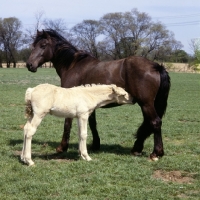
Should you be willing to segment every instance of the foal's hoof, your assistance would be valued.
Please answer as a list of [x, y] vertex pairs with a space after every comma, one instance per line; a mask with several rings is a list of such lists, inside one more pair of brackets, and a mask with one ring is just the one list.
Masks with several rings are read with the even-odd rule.
[[87, 155], [87, 156], [81, 154], [81, 156], [84, 160], [89, 161], [91, 161], [92, 160], [90, 156]]
[[30, 167], [35, 166], [35, 163], [33, 162], [27, 165]]
[[21, 161], [29, 166], [34, 166], [35, 164], [32, 160], [24, 158], [21, 158]]

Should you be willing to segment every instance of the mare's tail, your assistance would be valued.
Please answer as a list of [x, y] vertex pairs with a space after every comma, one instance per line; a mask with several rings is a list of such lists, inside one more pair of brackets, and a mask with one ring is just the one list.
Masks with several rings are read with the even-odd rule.
[[163, 65], [156, 64], [154, 67], [155, 67], [156, 71], [159, 71], [160, 75], [160, 87], [157, 94], [154, 104], [156, 111], [159, 117], [162, 118], [165, 113], [167, 107], [167, 103], [170, 87], [171, 86], [170, 79], [168, 72], [166, 70]]
[[26, 90], [25, 97], [25, 116], [28, 120], [29, 119], [33, 117], [33, 111], [31, 101], [31, 94], [34, 88], [29, 88]]

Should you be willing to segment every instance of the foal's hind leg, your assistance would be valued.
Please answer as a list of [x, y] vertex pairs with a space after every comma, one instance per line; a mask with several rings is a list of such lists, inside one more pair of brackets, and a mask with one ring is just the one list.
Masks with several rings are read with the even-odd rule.
[[91, 146], [92, 150], [99, 150], [100, 148], [100, 138], [96, 127], [97, 125], [96, 120], [96, 116], [95, 109], [91, 115], [90, 114], [89, 121], [89, 125], [92, 133], [93, 139], [92, 148]]
[[136, 135], [137, 139], [134, 144], [133, 148], [131, 152], [135, 155], [139, 154], [142, 152], [145, 139], [153, 132], [154, 134], [154, 147], [153, 151], [150, 155], [150, 157], [152, 160], [156, 160], [164, 155], [163, 145], [161, 132], [161, 128], [162, 122], [155, 110], [154, 106], [148, 105], [144, 105], [146, 106], [142, 106], [143, 115], [144, 117], [144, 121], [142, 125], [139, 128]]
[[29, 119], [24, 127], [24, 140], [23, 147], [22, 151], [21, 158], [22, 161], [30, 166], [30, 165], [34, 165], [34, 163], [31, 158], [31, 145], [32, 137], [35, 133], [37, 129], [37, 128], [41, 122], [42, 120], [42, 118], [41, 118], [36, 115], [33, 115], [35, 116], [31, 119]]

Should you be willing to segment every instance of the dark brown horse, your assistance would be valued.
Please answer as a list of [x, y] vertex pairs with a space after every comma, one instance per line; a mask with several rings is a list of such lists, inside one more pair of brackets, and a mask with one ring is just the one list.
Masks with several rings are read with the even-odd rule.
[[[150, 155], [151, 160], [156, 160], [164, 155], [163, 145], [161, 132], [162, 118], [166, 110], [168, 96], [170, 88], [170, 79], [167, 72], [163, 66], [142, 57], [130, 57], [118, 60], [106, 62], [101, 62], [86, 52], [79, 50], [71, 44], [54, 30], [47, 30], [40, 32], [38, 31], [33, 44], [34, 48], [27, 62], [27, 67], [29, 71], [36, 72], [38, 67], [48, 61], [52, 62], [61, 80], [61, 86], [67, 88], [84, 84], [96, 83], [107, 84], [115, 84], [120, 87], [125, 88], [126, 91], [132, 95], [134, 99], [134, 103], [138, 103], [142, 111], [144, 119], [136, 134], [136, 140], [131, 151], [133, 155], [140, 155], [142, 152], [145, 139], [153, 133], [154, 135], [154, 146], [153, 151]], [[72, 119], [65, 119], [64, 130], [63, 137], [61, 143], [57, 148], [57, 152], [61, 152], [68, 149]], [[96, 123], [95, 112], [93, 112], [89, 119], [89, 125], [91, 129], [93, 137], [93, 141], [92, 148], [96, 150], [100, 148], [100, 139], [96, 127]]]

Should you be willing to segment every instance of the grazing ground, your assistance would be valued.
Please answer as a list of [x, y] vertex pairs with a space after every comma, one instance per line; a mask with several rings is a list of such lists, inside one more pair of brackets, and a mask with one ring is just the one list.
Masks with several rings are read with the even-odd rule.
[[[78, 145], [77, 130], [76, 120], [74, 120], [71, 135], [70, 145], [68, 151], [60, 155], [55, 154], [55, 149], [58, 145], [62, 136], [64, 119], [51, 116], [46, 116], [33, 137], [32, 146], [32, 152], [35, 163], [35, 167], [28, 167], [20, 162], [20, 155], [22, 147], [23, 137], [23, 127], [26, 121], [24, 117], [24, 95], [27, 88], [42, 83], [48, 83], [59, 85], [59, 79], [54, 69], [38, 69], [38, 73], [31, 73], [24, 69], [0, 69], [0, 177], [0, 200], [42, 200], [59, 199], [115, 200], [133, 199], [140, 200], [146, 199], [150, 200], [161, 199], [167, 200], [174, 199], [199, 199], [200, 195], [200, 79], [200, 74], [174, 73], [170, 72], [172, 85], [169, 98], [167, 111], [163, 121], [163, 137], [165, 152], [165, 156], [157, 162], [153, 162], [148, 159], [153, 147], [153, 137], [148, 138], [145, 144], [142, 157], [134, 157], [130, 155], [130, 151], [133, 145], [135, 133], [142, 120], [142, 116], [139, 106], [133, 106], [127, 105], [110, 109], [98, 109], [97, 114], [98, 128], [101, 139], [101, 150], [97, 152], [88, 151], [93, 160], [89, 162], [84, 161], [79, 157], [77, 149]], [[90, 130], [88, 140], [88, 148], [92, 139]]]

